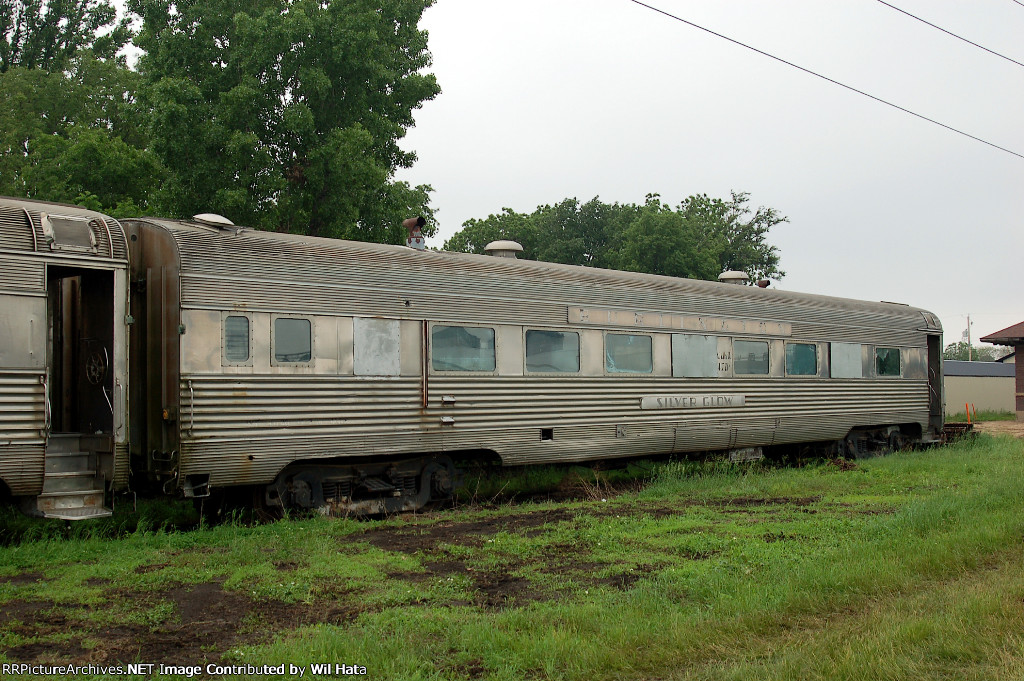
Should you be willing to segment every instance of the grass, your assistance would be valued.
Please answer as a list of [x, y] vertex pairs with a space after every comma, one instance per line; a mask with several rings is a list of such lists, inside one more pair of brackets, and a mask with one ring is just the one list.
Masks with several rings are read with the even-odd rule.
[[[971, 417], [971, 422], [996, 421], [1011, 421], [1016, 420], [1016, 412], [1012, 411], [986, 410], [972, 410]], [[960, 412], [953, 414], [947, 415], [946, 421], [951, 422], [966, 422], [968, 419], [966, 412]]]
[[[309, 518], [253, 527], [231, 524], [183, 532], [151, 522], [113, 536], [29, 536], [0, 550], [0, 606], [31, 614], [0, 622], [0, 659], [21, 660], [39, 644], [50, 646], [52, 660], [74, 659], [76, 645], [97, 661], [130, 649], [145, 662], [180, 662], [202, 658], [219, 663], [296, 664], [331, 662], [363, 665], [371, 678], [406, 679], [898, 679], [1020, 679], [1024, 673], [1024, 462], [1024, 442], [982, 436], [946, 447], [859, 461], [851, 471], [826, 463], [794, 468], [677, 462], [646, 470], [647, 486], [620, 496], [583, 494], [585, 501], [460, 506], [453, 510], [373, 521]], [[205, 612], [190, 613], [188, 595], [210, 593]], [[211, 621], [217, 625], [192, 649], [190, 635]], [[178, 644], [162, 652], [157, 644], [168, 639]], [[580, 485], [594, 473], [576, 472]]]

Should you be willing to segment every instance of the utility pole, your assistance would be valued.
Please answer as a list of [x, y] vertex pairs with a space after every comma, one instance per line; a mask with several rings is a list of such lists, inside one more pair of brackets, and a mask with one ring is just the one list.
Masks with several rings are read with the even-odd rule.
[[967, 331], [968, 353], [968, 361], [973, 361], [973, 351], [971, 335], [971, 325], [970, 316], [968, 313], [967, 318]]

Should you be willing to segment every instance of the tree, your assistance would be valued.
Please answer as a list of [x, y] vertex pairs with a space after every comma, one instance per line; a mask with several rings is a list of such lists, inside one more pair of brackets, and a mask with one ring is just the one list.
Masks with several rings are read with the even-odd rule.
[[138, 65], [148, 84], [147, 105], [151, 108], [153, 149], [170, 172], [167, 193], [168, 208], [177, 215], [214, 211], [251, 226], [317, 235], [400, 243], [406, 237], [400, 219], [417, 214], [430, 215], [427, 186], [414, 187], [393, 180], [395, 169], [409, 166], [416, 158], [397, 144], [413, 121], [412, 112], [440, 92], [433, 75], [421, 73], [430, 63], [425, 33], [418, 29], [419, 18], [433, 0], [289, 0], [131, 0], [130, 7], [144, 19], [136, 44], [145, 51]]
[[778, 249], [766, 242], [769, 229], [787, 220], [773, 209], [760, 207], [754, 211], [747, 207], [748, 193], [732, 192], [730, 200], [712, 199], [704, 195], [690, 196], [673, 209], [656, 194], [649, 195], [643, 205], [602, 203], [597, 197], [582, 205], [575, 199], [567, 199], [554, 205], [539, 206], [532, 214], [523, 214], [507, 209], [484, 220], [469, 220], [444, 246], [448, 250], [480, 253], [487, 242], [497, 239], [518, 240], [524, 247], [524, 257], [546, 261], [713, 280], [723, 271], [733, 269], [745, 271], [754, 280], [767, 277], [781, 278]]
[[145, 148], [144, 113], [138, 109], [135, 93], [138, 78], [119, 61], [97, 58], [91, 51], [83, 50], [56, 71], [19, 66], [0, 74], [0, 193], [43, 200], [79, 203], [78, 197], [92, 196], [92, 207], [121, 215], [130, 209], [136, 214], [150, 206], [164, 174], [157, 157]]
[[83, 50], [88, 50], [99, 59], [113, 59], [118, 52], [132, 37], [125, 17], [118, 23], [114, 4], [99, 0], [0, 0], [0, 74], [16, 67], [57, 72]]
[[511, 240], [520, 243], [524, 249], [524, 253], [530, 255], [536, 253], [538, 234], [532, 216], [516, 212], [509, 208], [504, 208], [500, 214], [493, 214], [482, 220], [470, 219], [463, 224], [463, 228], [449, 239], [444, 246], [445, 250], [460, 252], [483, 254], [485, 246], [492, 241]]
[[649, 195], [638, 216], [621, 235], [615, 257], [612, 262], [617, 269], [654, 274], [702, 279], [715, 279], [721, 271], [717, 255], [725, 246], [723, 237], [718, 230], [707, 228], [701, 231], [700, 226], [677, 211], [662, 203], [657, 195]]
[[966, 361], [970, 359], [974, 361], [989, 362], [996, 361], [1001, 354], [996, 349], [989, 347], [970, 346], [966, 341], [961, 341], [949, 344], [944, 348], [943, 355], [943, 359], [948, 360], [955, 360]]

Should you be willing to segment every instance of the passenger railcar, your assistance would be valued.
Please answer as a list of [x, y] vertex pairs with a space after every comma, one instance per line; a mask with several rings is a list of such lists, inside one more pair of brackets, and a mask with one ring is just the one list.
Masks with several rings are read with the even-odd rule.
[[[449, 493], [458, 460], [489, 458], [508, 466], [835, 441], [854, 452], [871, 441], [936, 441], [942, 429], [941, 328], [935, 315], [913, 307], [490, 256], [468, 255], [266, 232], [236, 226], [215, 215], [187, 221], [144, 219], [118, 221], [77, 209], [5, 200], [0, 238], [3, 333], [31, 339], [30, 350], [1, 355], [0, 476], [13, 494], [32, 497], [50, 513], [51, 459], [68, 448], [95, 453], [96, 481], [115, 491], [126, 486], [129, 462], [136, 482], [157, 483], [165, 492], [200, 498], [227, 488], [252, 487], [261, 505], [369, 512], [411, 509]], [[96, 249], [66, 251], [49, 239], [57, 216], [87, 225]], [[106, 352], [98, 384], [89, 376], [101, 344]], [[80, 303], [63, 306], [69, 279]]]

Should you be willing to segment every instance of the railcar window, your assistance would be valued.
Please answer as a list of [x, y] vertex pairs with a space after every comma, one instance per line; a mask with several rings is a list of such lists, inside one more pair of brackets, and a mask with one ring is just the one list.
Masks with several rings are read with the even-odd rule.
[[787, 343], [785, 347], [786, 353], [786, 371], [787, 375], [817, 375], [817, 352], [816, 345], [812, 344], [798, 343]]
[[451, 326], [434, 326], [431, 335], [431, 353], [433, 369], [439, 371], [494, 371], [496, 366], [495, 351], [495, 330], [490, 328]]
[[606, 368], [609, 373], [653, 373], [653, 345], [651, 336], [626, 334], [607, 334], [605, 338], [606, 362]]
[[224, 324], [224, 359], [228, 362], [239, 363], [248, 361], [250, 354], [250, 334], [249, 319], [244, 316], [232, 316], [225, 317]]
[[278, 362], [310, 362], [312, 347], [311, 324], [308, 319], [278, 318], [274, 322], [274, 359]]
[[832, 378], [863, 378], [862, 346], [860, 344], [842, 343], [830, 343], [830, 365]]
[[897, 377], [901, 375], [901, 354], [899, 348], [891, 348], [879, 347], [875, 349], [875, 363], [877, 376], [893, 376]]
[[722, 369], [719, 363], [730, 361], [730, 357], [720, 357], [719, 350], [719, 338], [715, 336], [680, 334], [673, 334], [672, 341], [673, 376], [682, 377], [717, 377]]
[[553, 372], [574, 373], [580, 371], [580, 342], [578, 333], [540, 330], [527, 330], [525, 335], [526, 345], [526, 369], [531, 372]]
[[734, 340], [734, 373], [745, 375], [769, 375], [769, 345], [767, 341], [756, 341]]

